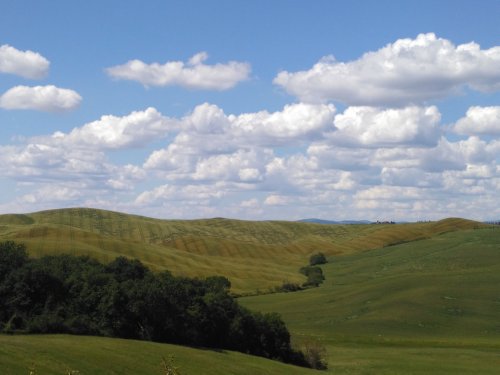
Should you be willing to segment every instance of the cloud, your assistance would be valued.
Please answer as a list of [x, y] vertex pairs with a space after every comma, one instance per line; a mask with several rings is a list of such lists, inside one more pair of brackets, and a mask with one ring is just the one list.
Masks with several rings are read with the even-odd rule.
[[413, 150], [413, 152], [419, 159], [420, 169], [431, 172], [456, 171], [462, 171], [466, 169], [469, 164], [484, 164], [495, 163], [500, 154], [500, 142], [496, 141], [486, 142], [474, 136], [467, 139], [456, 142], [450, 141], [444, 137], [440, 139], [438, 145], [427, 152], [418, 154], [419, 150]]
[[227, 115], [217, 106], [206, 103], [196, 107], [192, 112], [180, 120], [179, 132], [172, 142], [162, 149], [153, 151], [143, 165], [145, 169], [157, 171], [160, 177], [172, 181], [213, 181], [218, 179], [242, 183], [252, 183], [263, 182], [266, 166], [273, 158], [272, 147], [300, 145], [305, 144], [310, 140], [321, 138], [323, 132], [332, 129], [335, 109], [332, 105], [313, 105], [299, 103], [285, 106], [282, 110], [271, 113], [264, 111], [234, 115]]
[[349, 107], [341, 114], [336, 115], [334, 123], [337, 130], [328, 136], [333, 143], [345, 146], [376, 147], [385, 147], [397, 145], [413, 145], [432, 146], [437, 143], [440, 133], [438, 125], [441, 117], [437, 108], [433, 106], [424, 108], [412, 106], [400, 109], [389, 109], [383, 110], [372, 107]]
[[370, 149], [349, 147], [335, 146], [330, 142], [324, 141], [310, 143], [306, 153], [311, 157], [315, 158], [321, 168], [345, 170], [347, 171], [360, 170], [366, 170], [370, 168], [371, 163], [375, 149]]
[[163, 65], [158, 63], [147, 64], [139, 60], [132, 60], [122, 65], [111, 67], [106, 70], [109, 75], [115, 78], [119, 79], [136, 81], [146, 86], [180, 86], [191, 89], [202, 90], [218, 90], [220, 91], [230, 89], [240, 82], [248, 79], [251, 69], [249, 64], [240, 62], [232, 61], [225, 64], [206, 65], [204, 62], [208, 57], [207, 52], [200, 52], [189, 59], [187, 63], [180, 61], [175, 61], [167, 62]]
[[0, 107], [4, 109], [9, 109], [36, 110], [50, 112], [59, 112], [72, 110], [79, 106], [82, 99], [78, 93], [72, 90], [68, 89], [59, 88], [52, 85], [46, 86], [37, 86], [33, 87], [23, 86], [17, 86], [10, 89], [0, 97]]
[[[204, 216], [224, 216], [263, 219], [298, 219], [306, 217], [324, 217], [333, 212], [336, 219], [404, 220], [440, 218], [444, 216], [489, 217], [500, 211], [494, 208], [500, 185], [500, 141], [492, 137], [469, 136], [458, 138], [440, 130], [440, 113], [435, 106], [420, 107], [414, 106], [391, 109], [376, 107], [349, 107], [339, 114], [332, 105], [296, 103], [285, 106], [280, 111], [227, 114], [218, 106], [206, 103], [181, 118], [168, 118], [152, 107], [122, 116], [107, 115], [67, 132], [28, 139], [25, 144], [0, 146], [0, 175], [17, 183], [19, 192], [10, 205], [0, 204], [0, 210], [26, 211], [65, 206], [94, 206], [161, 217], [192, 218]], [[117, 165], [109, 155], [112, 151], [140, 147], [151, 153], [141, 165]], [[155, 151], [148, 149], [152, 142], [163, 139], [165, 146]], [[55, 192], [53, 198], [45, 197], [52, 188]]]
[[209, 186], [205, 185], [187, 185], [183, 186], [166, 184], [157, 187], [152, 190], [143, 192], [136, 198], [135, 203], [139, 205], [153, 205], [159, 203], [173, 201], [182, 201], [185, 203], [197, 205], [201, 201], [205, 201], [213, 199], [218, 199], [224, 196], [226, 194], [219, 188], [218, 184]]
[[255, 198], [251, 198], [251, 199], [241, 201], [240, 206], [240, 207], [245, 208], [252, 208], [252, 209], [260, 207], [259, 200]]
[[466, 116], [458, 120], [454, 127], [454, 131], [460, 134], [473, 135], [483, 135], [500, 136], [500, 106], [481, 107], [475, 106], [468, 109]]
[[33, 181], [64, 180], [75, 178], [85, 178], [95, 180], [101, 180], [107, 175], [113, 172], [112, 167], [107, 164], [105, 154], [98, 152], [88, 152], [87, 150], [68, 147], [56, 144], [33, 143], [29, 143], [23, 146], [5, 146], [0, 148], [1, 153], [0, 158], [0, 170], [2, 174], [17, 179], [24, 179]]
[[272, 150], [252, 149], [246, 150], [242, 149], [232, 154], [212, 156], [198, 161], [194, 172], [192, 176], [194, 180], [232, 181], [251, 182], [255, 182], [262, 180], [263, 170], [267, 162], [273, 158]]
[[419, 35], [414, 39], [400, 39], [374, 52], [368, 52], [357, 60], [349, 62], [338, 62], [332, 57], [324, 57], [309, 70], [296, 72], [281, 71], [274, 79], [274, 83], [282, 87], [290, 94], [306, 102], [338, 101], [351, 105], [397, 106], [420, 103], [432, 99], [444, 97], [458, 93], [465, 86], [483, 92], [496, 91], [500, 89], [500, 47], [494, 47], [483, 51], [479, 45], [473, 42], [456, 46], [449, 40], [437, 37], [432, 33]]
[[421, 197], [421, 190], [415, 187], [407, 187], [391, 186], [379, 185], [381, 186], [376, 186], [360, 191], [353, 197], [357, 200], [365, 200], [388, 201], [386, 200], [395, 201], [401, 201], [412, 200], [417, 199]]
[[29, 50], [25, 51], [21, 51], [9, 45], [2, 45], [0, 48], [0, 73], [8, 73], [17, 75], [31, 79], [39, 79], [45, 77], [48, 73], [50, 62], [44, 57], [38, 53]]
[[[331, 105], [316, 105], [299, 103], [285, 106], [282, 111], [278, 111], [271, 113], [264, 111], [234, 115], [227, 115], [217, 106], [206, 103], [198, 106], [189, 114], [180, 120], [180, 131], [172, 143], [163, 149], [154, 151], [143, 165], [149, 169], [194, 171], [195, 163], [208, 157], [232, 154], [242, 149], [269, 148], [283, 145], [290, 146], [304, 144], [311, 140], [320, 138], [323, 132], [332, 129], [335, 107]], [[241, 172], [243, 179], [256, 171]], [[206, 141], [210, 136], [210, 142]]]
[[265, 199], [264, 204], [266, 205], [275, 206], [279, 206], [286, 205], [288, 202], [289, 204], [289, 200], [286, 196], [276, 195], [270, 195]]
[[57, 132], [47, 141], [53, 143], [62, 143], [75, 147], [82, 147], [104, 149], [119, 149], [143, 146], [149, 142], [166, 137], [171, 130], [176, 130], [178, 125], [178, 121], [165, 117], [154, 108], [150, 107], [143, 111], [135, 111], [127, 115], [122, 117], [111, 115], [102, 116], [99, 120], [91, 122], [73, 130], [67, 134], [61, 132]]
[[238, 116], [230, 115], [229, 120], [232, 124], [232, 131], [243, 139], [252, 140], [257, 144], [264, 145], [270, 145], [290, 144], [290, 142], [305, 141], [316, 138], [321, 135], [323, 131], [332, 129], [334, 115], [337, 109], [332, 105], [316, 105], [301, 103], [292, 104], [284, 106], [283, 110], [270, 113], [266, 111], [262, 111], [254, 113], [245, 113]]
[[106, 182], [106, 186], [107, 186], [114, 190], [133, 190], [134, 186], [134, 183], [140, 180], [144, 180], [147, 176], [147, 173], [140, 167], [129, 164], [122, 166], [114, 166], [114, 173], [110, 175]]
[[381, 173], [382, 185], [413, 187], [438, 187], [442, 185], [440, 174], [426, 172], [418, 168], [399, 168], [383, 167]]
[[28, 204], [41, 204], [46, 203], [53, 204], [56, 202], [60, 202], [64, 204], [67, 204], [71, 202], [76, 202], [83, 197], [83, 191], [75, 187], [66, 186], [63, 184], [41, 184], [36, 190], [30, 193], [24, 195], [20, 197], [21, 201]]
[[[362, 190], [355, 194], [353, 198], [356, 209], [367, 213], [371, 210], [374, 211], [377, 218], [382, 218], [382, 220], [393, 220], [395, 215], [400, 218], [401, 213], [406, 213], [406, 217], [419, 205], [437, 200], [429, 189], [425, 189], [414, 187], [407, 187], [378, 185]], [[410, 214], [414, 217], [421, 214], [418, 210], [414, 210], [417, 212]], [[438, 205], [434, 204], [435, 209]]]
[[48, 183], [65, 184], [77, 184], [81, 190], [98, 189], [110, 191], [121, 190], [130, 190], [137, 181], [143, 180], [146, 176], [145, 172], [141, 167], [132, 165], [115, 165], [111, 163], [103, 152], [83, 147], [72, 147], [72, 145], [39, 143], [29, 143], [23, 146], [0, 146], [0, 174], [23, 183], [35, 183], [35, 185]]

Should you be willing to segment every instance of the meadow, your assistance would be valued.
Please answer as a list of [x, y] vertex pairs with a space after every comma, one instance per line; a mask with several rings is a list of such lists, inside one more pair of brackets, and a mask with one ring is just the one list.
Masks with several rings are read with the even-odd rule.
[[229, 351], [217, 351], [141, 341], [85, 336], [53, 335], [18, 335], [12, 336], [0, 335], [0, 362], [2, 375], [10, 375], [29, 374], [29, 368], [34, 369], [36, 375], [100, 375], [119, 374], [142, 375], [164, 375], [162, 368], [162, 360], [173, 358], [173, 366], [178, 368], [178, 373], [185, 375], [199, 374], [214, 375], [226, 374], [231, 375], [248, 375], [261, 374], [266, 375], [281, 374], [300, 375], [317, 374], [317, 371], [294, 366], [262, 358]]
[[[120, 255], [138, 258], [149, 266], [191, 276], [224, 275], [231, 279], [234, 291], [243, 294], [264, 291], [285, 281], [302, 283], [305, 279], [297, 270], [307, 263], [311, 254], [322, 250], [330, 262], [322, 267], [326, 280], [320, 287], [289, 293], [264, 294], [237, 298], [239, 303], [255, 311], [280, 313], [291, 333], [294, 344], [299, 347], [310, 341], [326, 347], [329, 369], [322, 373], [347, 374], [497, 374], [500, 364], [500, 228], [462, 219], [448, 219], [437, 222], [388, 225], [326, 225], [288, 222], [251, 222], [223, 219], [183, 221], [167, 221], [96, 210], [71, 209], [42, 212], [28, 215], [0, 215], [0, 240], [10, 239], [26, 243], [32, 256], [67, 252], [90, 255], [104, 262]], [[63, 335], [13, 336], [0, 335], [0, 363], [6, 374], [24, 374], [33, 361], [37, 366], [38, 374], [62, 374], [70, 368], [84, 374], [159, 374], [161, 359], [173, 354], [182, 374], [306, 374], [319, 372], [232, 352], [220, 352], [139, 341]]]
[[488, 228], [447, 233], [423, 240], [347, 255], [330, 257], [327, 265], [322, 266], [326, 279], [320, 287], [299, 292], [241, 298], [239, 303], [254, 310], [279, 312], [289, 328], [296, 343], [312, 340], [322, 343], [327, 349], [331, 373], [360, 374], [497, 374], [500, 366], [500, 228]]
[[103, 262], [110, 262], [119, 255], [138, 259], [151, 269], [158, 270], [167, 269], [178, 276], [203, 277], [214, 275], [224, 275], [231, 280], [233, 292], [242, 294], [267, 291], [286, 282], [301, 284], [306, 279], [297, 269], [307, 264], [310, 255], [319, 251], [329, 255], [351, 254], [361, 251], [429, 237], [443, 232], [479, 227], [481, 223], [460, 219], [448, 219], [438, 222], [389, 225], [327, 225], [279, 221], [244, 221], [219, 218], [187, 221], [177, 220], [162, 220], [102, 210], [81, 208], [73, 208], [47, 211], [24, 215], [20, 214], [0, 215], [0, 241], [12, 240], [26, 244], [31, 256], [65, 253], [76, 255], [87, 255]]

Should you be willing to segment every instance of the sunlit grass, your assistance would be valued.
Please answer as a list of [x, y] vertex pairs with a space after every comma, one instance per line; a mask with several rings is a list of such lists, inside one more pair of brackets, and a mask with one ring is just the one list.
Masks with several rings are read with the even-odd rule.
[[231, 280], [234, 293], [264, 291], [287, 282], [302, 284], [306, 279], [297, 270], [306, 264], [310, 255], [319, 251], [328, 255], [347, 254], [432, 236], [438, 233], [483, 226], [479, 223], [460, 219], [448, 219], [440, 222], [391, 225], [327, 225], [291, 222], [265, 221], [258, 222], [222, 219], [213, 219], [182, 221], [177, 220], [161, 220], [94, 209], [74, 208], [47, 211], [26, 215], [0, 215], [0, 240], [16, 240], [26, 244], [31, 255], [35, 256], [64, 253], [88, 255], [106, 263], [121, 255], [139, 259], [149, 267], [158, 270], [168, 269], [177, 275], [196, 276], [202, 277], [221, 273]]
[[332, 373], [375, 374], [496, 374], [500, 366], [500, 228], [493, 228], [448, 233], [424, 240], [347, 255], [329, 257], [330, 263], [322, 266], [326, 279], [321, 287], [290, 294], [280, 294], [241, 298], [240, 303], [254, 310], [280, 312], [296, 343], [313, 338], [325, 344], [329, 355], [329, 366]]

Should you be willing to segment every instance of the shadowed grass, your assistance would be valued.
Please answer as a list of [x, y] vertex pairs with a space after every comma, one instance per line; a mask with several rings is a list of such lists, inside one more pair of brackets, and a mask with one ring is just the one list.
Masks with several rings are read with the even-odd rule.
[[114, 374], [147, 375], [162, 374], [161, 367], [162, 358], [173, 356], [175, 365], [183, 375], [226, 375], [283, 374], [298, 375], [315, 374], [315, 371], [284, 364], [279, 362], [233, 352], [204, 350], [165, 344], [140, 341], [82, 336], [58, 335], [26, 335], [12, 336], [0, 335], [0, 371], [2, 375], [28, 374], [28, 368], [34, 365], [38, 375], [56, 375], [67, 374], [69, 370], [77, 370], [82, 375], [105, 375]]

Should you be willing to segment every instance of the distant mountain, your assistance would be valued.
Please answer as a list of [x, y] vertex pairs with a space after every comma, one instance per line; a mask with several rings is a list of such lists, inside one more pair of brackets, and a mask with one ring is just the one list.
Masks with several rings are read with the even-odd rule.
[[367, 220], [348, 220], [336, 221], [326, 220], [314, 218], [310, 218], [306, 219], [298, 220], [298, 222], [312, 223], [323, 224], [335, 224], [339, 225], [352, 224], [372, 224], [372, 222]]

